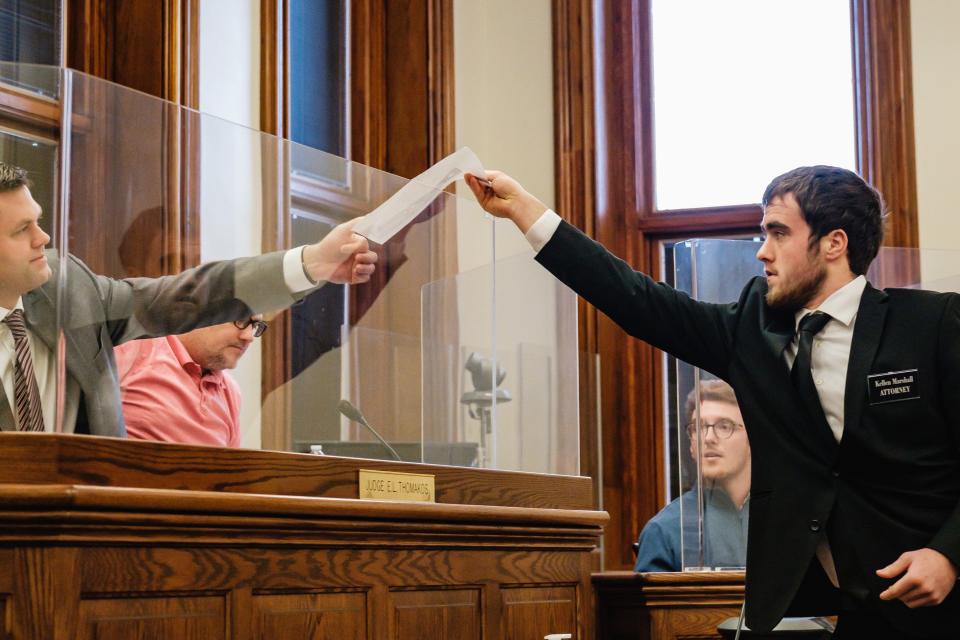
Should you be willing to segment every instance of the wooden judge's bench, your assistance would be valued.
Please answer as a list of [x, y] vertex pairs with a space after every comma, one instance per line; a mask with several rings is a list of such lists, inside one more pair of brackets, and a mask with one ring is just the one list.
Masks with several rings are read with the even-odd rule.
[[593, 578], [596, 596], [597, 636], [598, 640], [701, 640], [721, 638], [716, 626], [728, 618], [739, 615], [744, 595], [744, 572], [730, 572], [636, 573], [631, 571], [596, 573]]
[[[595, 637], [591, 558], [608, 515], [592, 510], [590, 478], [521, 473], [61, 435], [2, 433], [0, 447], [0, 634], [19, 640], [116, 639], [431, 639], [538, 639], [568, 632], [575, 639]], [[436, 504], [358, 500], [358, 469], [406, 471], [435, 476]]]

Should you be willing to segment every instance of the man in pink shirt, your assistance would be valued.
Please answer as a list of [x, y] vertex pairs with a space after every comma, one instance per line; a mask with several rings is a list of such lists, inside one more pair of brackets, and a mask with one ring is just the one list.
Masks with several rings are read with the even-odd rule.
[[241, 400], [239, 385], [224, 370], [234, 368], [250, 344], [266, 330], [267, 325], [259, 314], [246, 320], [204, 327], [182, 335], [130, 341], [114, 349], [119, 374], [124, 416], [129, 438], [232, 447], [240, 446], [239, 416]]

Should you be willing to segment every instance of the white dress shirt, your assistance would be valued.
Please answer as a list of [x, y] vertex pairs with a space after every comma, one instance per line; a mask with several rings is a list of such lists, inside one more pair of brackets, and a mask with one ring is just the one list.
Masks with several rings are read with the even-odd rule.
[[841, 440], [844, 427], [844, 398], [848, 366], [855, 322], [861, 298], [866, 286], [866, 278], [860, 275], [833, 293], [816, 309], [803, 309], [795, 313], [795, 335], [783, 353], [788, 369], [792, 367], [799, 348], [799, 325], [803, 317], [816, 310], [828, 314], [831, 318], [814, 339], [811, 355], [811, 372], [824, 414], [837, 442]]
[[[795, 314], [795, 335], [785, 350], [784, 356], [788, 369], [792, 367], [799, 348], [798, 326], [803, 317], [816, 310], [826, 313], [832, 317], [814, 339], [811, 357], [811, 373], [828, 424], [837, 442], [841, 440], [844, 428], [844, 399], [847, 373], [855, 323], [860, 302], [867, 283], [864, 276], [860, 275], [833, 293], [816, 309], [802, 309]], [[547, 210], [528, 230], [524, 236], [536, 252], [540, 251], [552, 237], [562, 220], [553, 210]], [[817, 547], [817, 556], [834, 587], [838, 586], [836, 570], [826, 535]]]
[[[46, 344], [35, 336], [28, 326], [27, 331], [30, 340], [33, 365], [41, 400], [45, 431], [52, 432], [55, 417], [57, 396], [57, 371], [55, 355]], [[15, 346], [11, 331], [6, 324], [0, 323], [0, 383], [18, 428], [19, 421], [14, 404], [10, 401], [14, 396]], [[283, 258], [283, 273], [285, 282], [291, 293], [298, 293], [319, 286], [308, 278], [303, 267], [302, 256], [303, 246], [286, 251]], [[79, 396], [79, 389], [74, 385], [69, 385], [65, 391], [69, 394], [65, 399], [64, 432], [72, 433], [75, 429]], [[0, 319], [5, 318], [13, 309], [0, 308]], [[23, 310], [22, 298], [18, 298], [14, 309]]]

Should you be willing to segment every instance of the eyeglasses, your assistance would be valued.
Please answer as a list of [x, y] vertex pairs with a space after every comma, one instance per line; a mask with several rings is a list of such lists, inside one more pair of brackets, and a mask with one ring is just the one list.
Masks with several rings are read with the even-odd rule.
[[[727, 419], [721, 419], [712, 424], [704, 422], [700, 424], [701, 437], [705, 438], [709, 429], [713, 429], [715, 434], [718, 438], [725, 439], [730, 438], [736, 429], [744, 427], [743, 425]], [[685, 427], [689, 438], [694, 439], [697, 433], [697, 423], [690, 423]]]
[[243, 330], [251, 326], [254, 328], [253, 336], [256, 338], [261, 336], [268, 328], [268, 323], [262, 320], [256, 320], [252, 318], [248, 318], [247, 320], [237, 320], [232, 323], [239, 329]]

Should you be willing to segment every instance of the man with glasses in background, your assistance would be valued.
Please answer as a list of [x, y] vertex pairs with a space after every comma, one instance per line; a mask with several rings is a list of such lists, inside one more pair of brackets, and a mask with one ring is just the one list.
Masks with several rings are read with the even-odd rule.
[[721, 380], [703, 380], [699, 386], [699, 426], [697, 422], [697, 388], [691, 391], [685, 403], [686, 433], [688, 438], [691, 466], [699, 457], [702, 480], [700, 493], [696, 485], [666, 506], [645, 525], [641, 533], [635, 571], [683, 571], [683, 540], [691, 540], [684, 532], [696, 532], [698, 513], [697, 502], [699, 493], [703, 500], [703, 558], [699, 558], [699, 536], [691, 538], [698, 544], [687, 544], [685, 551], [693, 556], [686, 559], [687, 566], [701, 566], [717, 568], [745, 567], [751, 474], [749, 441], [743, 425], [743, 419], [732, 388]]
[[124, 418], [128, 436], [135, 439], [233, 447], [239, 447], [241, 442], [240, 421], [241, 394], [239, 385], [226, 371], [235, 367], [253, 341], [264, 333], [268, 326], [259, 313], [247, 319], [200, 328], [180, 335], [130, 341], [114, 348], [118, 368]]

